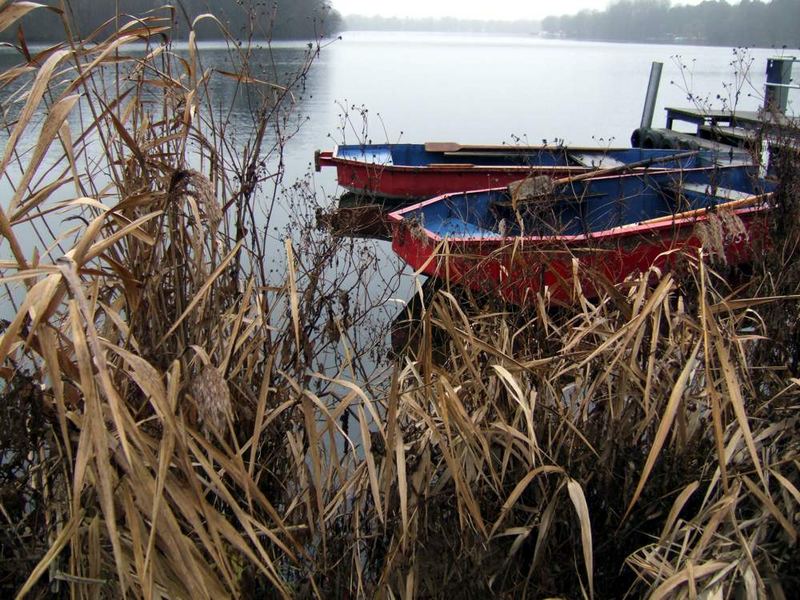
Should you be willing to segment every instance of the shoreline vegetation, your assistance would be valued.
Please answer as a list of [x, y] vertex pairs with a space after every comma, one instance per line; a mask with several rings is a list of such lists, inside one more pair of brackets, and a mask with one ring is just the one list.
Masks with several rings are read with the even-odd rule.
[[[88, 40], [95, 36], [106, 36], [113, 33], [119, 15], [125, 18], [150, 14], [160, 11], [166, 5], [172, 4], [170, 36], [173, 40], [187, 40], [191, 31], [200, 40], [219, 40], [229, 38], [240, 41], [250, 40], [315, 40], [333, 35], [341, 29], [341, 17], [326, 0], [271, 0], [264, 2], [253, 0], [183, 0], [173, 3], [166, 3], [159, 0], [116, 0], [112, 1], [84, 0], [42, 0], [37, 3], [50, 7], [50, 11], [39, 11], [22, 18], [17, 25], [24, 28], [26, 41], [35, 44], [64, 41], [64, 17], [68, 20], [71, 35]], [[16, 42], [16, 27], [0, 32], [0, 42]], [[192, 25], [199, 16], [213, 14], [213, 19], [204, 18]]]
[[[18, 63], [1, 74], [4, 146], [0, 172], [11, 192], [0, 205], [0, 288], [8, 315], [0, 331], [0, 595], [21, 598], [405, 598], [425, 597], [704, 598], [789, 598], [800, 583], [800, 259], [800, 175], [796, 131], [776, 167], [779, 180], [769, 247], [753, 248], [753, 263], [741, 271], [713, 261], [705, 250], [682, 256], [674, 273], [645, 272], [614, 288], [596, 280], [601, 295], [558, 306], [545, 294], [518, 308], [444, 286], [432, 297], [420, 297], [418, 328], [400, 357], [388, 357], [386, 327], [370, 317], [392, 297], [368, 284], [388, 276], [374, 259], [373, 243], [331, 237], [313, 221], [321, 201], [307, 180], [281, 185], [282, 145], [291, 134], [296, 97], [322, 46], [311, 44], [304, 64], [278, 84], [249, 63], [248, 45], [229, 40], [230, 72], [207, 69], [193, 35], [187, 52], [172, 52], [173, 13], [167, 9], [120, 19], [114, 31], [85, 43], [72, 35], [68, 14], [62, 43], [31, 55], [23, 29], [17, 36]], [[252, 124], [236, 142], [208, 80], [232, 77], [252, 103]], [[0, 30], [49, 11], [30, 2], [0, 4]], [[297, 222], [276, 234], [270, 224], [276, 202], [292, 210]], [[146, 52], [126, 53], [128, 43], [147, 44]], [[284, 256], [281, 269], [268, 269], [275, 256]]]
[[[212, 7], [207, 0], [184, 0], [176, 4], [173, 23], [172, 40], [187, 40], [192, 20], [199, 15], [212, 12], [232, 38], [258, 40], [313, 40], [349, 31], [398, 31], [514, 34], [578, 40], [626, 43], [665, 43], [744, 47], [800, 48], [800, 0], [745, 0], [736, 4], [723, 0], [708, 0], [692, 7], [668, 0], [618, 0], [604, 10], [584, 10], [574, 15], [550, 16], [540, 21], [507, 19], [485, 21], [455, 17], [437, 18], [404, 18], [358, 15], [341, 16], [327, 0], [280, 0], [276, 2], [221, 0]], [[142, 15], [163, 5], [156, 0], [123, 0], [98, 5], [92, 0], [71, 0], [67, 5], [74, 34], [86, 37], [105, 25], [105, 33], [111, 32], [117, 3], [121, 14]], [[25, 26], [27, 42], [37, 44], [60, 41], [64, 26], [55, 12], [38, 16], [35, 28], [24, 17], [20, 23]], [[199, 40], [224, 40], [217, 26], [202, 19], [193, 30]], [[15, 43], [15, 30], [0, 31], [0, 41]], [[43, 4], [56, 8], [62, 5], [61, 0], [44, 0]]]
[[343, 18], [341, 28], [343, 33], [349, 31], [396, 31], [419, 32], [474, 33], [488, 33], [530, 35], [538, 34], [541, 30], [541, 24], [537, 21], [493, 21], [462, 19], [456, 17], [434, 18], [403, 18], [356, 15], [349, 15]]
[[796, 0], [747, 0], [734, 4], [721, 0], [709, 0], [694, 6], [683, 5], [669, 0], [617, 0], [605, 10], [584, 10], [574, 15], [550, 16], [540, 21], [483, 21], [454, 18], [438, 18], [420, 19], [354, 15], [345, 15], [341, 25], [342, 31], [406, 31], [516, 34], [576, 40], [628, 43], [667, 43], [737, 47], [769, 47], [795, 49], [800, 48], [800, 2]]
[[668, 42], [737, 47], [751, 47], [800, 48], [800, 2], [796, 0], [743, 0], [734, 5], [722, 0], [707, 0], [695, 6], [684, 5], [666, 0], [620, 0], [613, 3], [604, 11], [583, 11], [575, 15], [545, 18], [540, 26], [546, 35], [577, 39], [629, 42]]

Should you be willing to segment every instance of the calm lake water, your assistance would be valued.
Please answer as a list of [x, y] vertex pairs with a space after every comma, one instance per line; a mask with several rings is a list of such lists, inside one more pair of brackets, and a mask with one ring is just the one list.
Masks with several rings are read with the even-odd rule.
[[[714, 108], [735, 105], [743, 109], [756, 109], [762, 102], [767, 58], [780, 52], [761, 48], [743, 54], [724, 48], [670, 45], [619, 44], [540, 39], [536, 37], [423, 33], [345, 32], [340, 40], [326, 44], [307, 77], [293, 122], [303, 124], [285, 147], [286, 186], [310, 173], [322, 204], [332, 204], [338, 193], [333, 170], [312, 173], [313, 151], [332, 148], [334, 143], [455, 141], [463, 143], [534, 143], [561, 141], [567, 144], [628, 146], [632, 130], [638, 127], [652, 60], [665, 63], [654, 125], [664, 124], [664, 106], [690, 106], [689, 91]], [[232, 111], [232, 126], [227, 134], [236, 145], [252, 128], [252, 104], [246, 96], [234, 98], [232, 81], [216, 76], [213, 91], [219, 108]], [[303, 43], [274, 44], [271, 58], [265, 50], [254, 53], [254, 64], [271, 65], [264, 79], [292, 72], [302, 63], [308, 47]], [[229, 69], [226, 48], [208, 43], [203, 50], [203, 68]], [[279, 198], [273, 225], [277, 242], [285, 225], [292, 223], [297, 205]], [[373, 242], [388, 272], [397, 270], [399, 263], [385, 242]], [[0, 69], [18, 63], [16, 53], [0, 51]], [[397, 291], [397, 297], [409, 297], [411, 288], [406, 280]], [[260, 201], [264, 212], [272, 197], [268, 193]], [[0, 91], [4, 110], [10, 89]], [[9, 245], [0, 241], [0, 254], [6, 257]], [[36, 138], [32, 136], [21, 143], [32, 147]], [[4, 144], [9, 132], [0, 132], [0, 143]], [[7, 180], [2, 187], [4, 197], [9, 197]]]
[[[614, 144], [628, 147], [631, 131], [639, 125], [652, 60], [665, 63], [654, 124], [663, 127], [665, 106], [688, 106], [687, 91], [721, 107], [723, 98], [731, 107], [736, 89], [741, 89], [738, 108], [754, 110], [762, 103], [767, 58], [777, 53], [770, 49], [748, 50], [751, 63], [746, 80], [734, 73], [739, 61], [732, 49], [694, 46], [618, 44], [488, 35], [346, 32], [323, 52], [312, 73], [309, 89], [314, 93], [302, 106], [312, 120], [297, 143], [297, 151], [325, 145], [327, 133], [335, 133], [341, 110], [337, 104], [363, 106], [369, 110], [369, 137], [374, 141], [456, 141], [468, 143], [511, 143], [517, 136], [531, 143], [560, 139], [569, 144]], [[352, 131], [346, 131], [346, 142], [358, 141]]]

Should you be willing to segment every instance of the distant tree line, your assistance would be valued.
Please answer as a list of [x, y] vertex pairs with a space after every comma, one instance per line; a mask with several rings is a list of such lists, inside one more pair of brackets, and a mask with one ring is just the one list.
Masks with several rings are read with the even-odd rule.
[[542, 21], [542, 28], [546, 33], [576, 39], [592, 39], [637, 42], [687, 42], [714, 45], [735, 46], [800, 48], [800, 0], [772, 0], [768, 2], [743, 0], [735, 6], [720, 0], [703, 2], [695, 6], [672, 6], [669, 0], [620, 0], [603, 11], [583, 11], [573, 16], [547, 17]]
[[511, 33], [522, 34], [538, 33], [540, 29], [540, 23], [536, 21], [491, 21], [471, 20], [455, 18], [403, 18], [351, 15], [344, 18], [342, 29], [350, 31], [414, 31], [439, 32]]
[[[235, 38], [242, 39], [251, 35], [258, 39], [313, 39], [317, 37], [328, 36], [338, 32], [342, 21], [339, 14], [331, 8], [329, 0], [120, 0], [69, 0], [65, 3], [72, 26], [82, 36], [87, 36], [115, 17], [117, 7], [122, 15], [142, 16], [149, 11], [157, 10], [157, 14], [164, 15], [169, 13], [162, 8], [168, 3], [174, 6], [175, 24], [178, 37], [188, 38], [189, 23], [200, 14], [211, 13], [224, 24], [227, 29]], [[62, 21], [54, 12], [38, 10], [21, 21], [27, 43], [61, 41], [65, 35]], [[197, 34], [200, 39], [219, 39], [224, 37], [218, 25], [206, 20], [198, 25]], [[17, 38], [17, 29], [3, 31], [1, 38], [4, 42]], [[39, 0], [39, 2], [60, 8], [63, 3], [59, 0]], [[106, 25], [105, 29], [110, 32], [113, 25]]]

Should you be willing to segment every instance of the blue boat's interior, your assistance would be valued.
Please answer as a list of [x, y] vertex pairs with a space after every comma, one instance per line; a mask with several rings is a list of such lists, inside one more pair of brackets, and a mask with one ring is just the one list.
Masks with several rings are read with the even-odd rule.
[[564, 186], [544, 195], [520, 200], [515, 213], [508, 191], [504, 189], [448, 195], [441, 200], [403, 212], [404, 218], [413, 220], [440, 237], [473, 237], [487, 239], [524, 234], [534, 236], [575, 235], [594, 233], [621, 226], [701, 208], [707, 208], [774, 190], [774, 183], [757, 179], [751, 170], [740, 168], [699, 171], [640, 174], [592, 179]]
[[687, 154], [685, 150], [644, 149], [638, 148], [614, 149], [598, 148], [594, 149], [545, 146], [526, 151], [493, 149], [489, 150], [466, 150], [433, 152], [427, 151], [424, 144], [397, 144], [369, 145], [339, 145], [335, 154], [339, 158], [379, 165], [419, 167], [441, 164], [469, 164], [501, 167], [516, 166], [609, 168], [654, 159], [660, 161], [653, 165], [662, 168], [693, 168], [742, 162], [749, 159], [740, 154], [719, 154], [708, 151], [700, 151], [674, 161], [661, 161], [672, 155]]

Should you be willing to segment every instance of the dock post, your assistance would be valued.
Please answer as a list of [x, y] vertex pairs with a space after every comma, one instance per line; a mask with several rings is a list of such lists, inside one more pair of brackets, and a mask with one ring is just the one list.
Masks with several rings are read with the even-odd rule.
[[787, 106], [789, 89], [796, 87], [791, 85], [793, 63], [797, 60], [795, 56], [789, 56], [785, 57], [776, 57], [768, 59], [767, 64], [767, 79], [765, 92], [764, 107], [766, 111], [776, 111], [781, 114], [785, 114]]
[[654, 61], [652, 64], [642, 118], [640, 128], [650, 128], [652, 125], [654, 114], [656, 101], [663, 67], [663, 63]]

